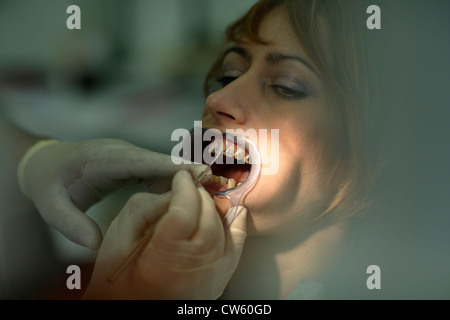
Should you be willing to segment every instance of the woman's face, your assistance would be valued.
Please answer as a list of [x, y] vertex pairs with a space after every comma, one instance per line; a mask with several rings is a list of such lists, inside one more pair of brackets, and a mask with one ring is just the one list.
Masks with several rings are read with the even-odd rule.
[[[269, 134], [273, 128], [279, 130], [279, 154], [271, 156], [279, 159], [278, 173], [272, 175], [262, 175], [253, 190], [247, 195], [244, 204], [248, 209], [249, 217], [248, 230], [249, 234], [273, 234], [281, 232], [297, 231], [306, 226], [327, 208], [336, 191], [336, 187], [329, 180], [342, 144], [341, 122], [332, 98], [313, 63], [305, 53], [289, 23], [286, 13], [281, 8], [272, 10], [260, 24], [259, 37], [269, 44], [261, 44], [244, 41], [236, 44], [225, 56], [219, 80], [221, 88], [208, 96], [203, 115], [203, 128], [216, 128], [224, 132], [228, 129], [257, 130], [266, 129]], [[226, 211], [228, 202], [215, 198], [219, 211]], [[261, 154], [264, 163], [269, 155]]]

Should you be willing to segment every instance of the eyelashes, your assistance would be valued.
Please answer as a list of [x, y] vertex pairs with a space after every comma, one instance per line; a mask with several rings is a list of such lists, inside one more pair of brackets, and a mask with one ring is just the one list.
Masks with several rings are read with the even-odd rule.
[[[292, 79], [289, 76], [287, 82], [293, 83], [291, 84], [286, 83], [286, 80], [281, 79], [278, 84], [276, 80], [275, 83], [269, 86], [277, 96], [286, 100], [296, 100], [303, 99], [307, 97], [311, 94], [308, 86]], [[216, 81], [220, 85], [220, 89], [225, 87], [231, 83], [239, 77], [237, 76], [222, 75], [217, 78]]]
[[273, 84], [271, 87], [278, 96], [287, 100], [296, 100], [303, 99], [309, 96], [309, 93], [305, 90], [292, 89], [292, 88], [285, 86]]

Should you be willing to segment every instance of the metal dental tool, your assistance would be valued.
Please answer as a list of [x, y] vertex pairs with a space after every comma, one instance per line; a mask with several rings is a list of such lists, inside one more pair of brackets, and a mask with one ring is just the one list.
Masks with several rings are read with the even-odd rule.
[[196, 184], [201, 183], [201, 181], [204, 177], [206, 173], [210, 170], [211, 167], [216, 161], [223, 153], [223, 151], [219, 151], [212, 160], [211, 162], [205, 170], [196, 178], [195, 182]]

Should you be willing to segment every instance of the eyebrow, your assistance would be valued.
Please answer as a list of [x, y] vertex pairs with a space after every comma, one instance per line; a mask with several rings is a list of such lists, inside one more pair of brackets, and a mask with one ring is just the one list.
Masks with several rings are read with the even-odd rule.
[[235, 46], [226, 50], [223, 55], [223, 58], [225, 58], [229, 53], [234, 52], [242, 56], [247, 60], [250, 60], [251, 57], [247, 51], [242, 47]]
[[313, 72], [317, 75], [317, 72], [313, 66], [306, 60], [300, 56], [294, 56], [282, 54], [281, 52], [274, 52], [276, 51], [269, 53], [265, 58], [266, 62], [273, 65], [279, 64], [281, 62], [285, 60], [293, 60], [299, 62], [303, 64]]
[[[265, 60], [268, 64], [274, 65], [278, 64], [285, 60], [293, 60], [301, 63], [309, 69], [318, 76], [318, 73], [314, 67], [305, 59], [300, 56], [292, 55], [286, 55], [282, 53], [277, 51], [273, 51], [266, 55]], [[223, 57], [225, 58], [229, 53], [234, 52], [242, 56], [247, 60], [251, 60], [251, 56], [244, 47], [235, 46], [228, 49], [224, 52]]]

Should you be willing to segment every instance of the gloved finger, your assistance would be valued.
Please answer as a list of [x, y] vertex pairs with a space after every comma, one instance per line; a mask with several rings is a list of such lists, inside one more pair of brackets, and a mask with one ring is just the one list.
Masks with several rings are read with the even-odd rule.
[[[111, 224], [105, 237], [104, 243], [105, 242], [112, 240], [114, 244], [113, 250], [120, 251], [123, 249], [127, 251], [135, 244], [137, 240], [141, 239], [147, 230], [151, 225], [156, 223], [159, 218], [167, 211], [170, 201], [170, 193], [158, 195], [147, 193], [137, 193], [130, 197], [130, 198], [116, 217]], [[117, 247], [118, 243], [120, 247]], [[121, 241], [116, 241], [118, 239]]]
[[185, 171], [180, 171], [175, 174], [172, 185], [172, 199], [167, 214], [162, 217], [160, 222], [159, 222], [152, 241], [155, 246], [164, 246], [175, 241], [189, 239], [197, 229], [199, 216], [201, 208], [201, 199], [193, 180], [189, 173]]
[[233, 267], [235, 268], [239, 261], [240, 256], [242, 252], [246, 237], [247, 237], [246, 228], [247, 214], [247, 210], [244, 206], [239, 206], [237, 216], [226, 233], [226, 238], [225, 253], [224, 255], [229, 261], [233, 261], [234, 263]]
[[[198, 185], [198, 193], [200, 197], [201, 205], [201, 209], [198, 215], [198, 220], [197, 227], [193, 233], [186, 239], [179, 239], [175, 240], [166, 238], [164, 243], [158, 242], [157, 245], [160, 253], [165, 252], [171, 254], [173, 258], [175, 254], [179, 258], [175, 258], [176, 262], [177, 268], [185, 270], [190, 269], [194, 266], [203, 265], [212, 261], [216, 260], [223, 255], [225, 243], [225, 235], [222, 223], [219, 215], [216, 209], [214, 201], [206, 190], [202, 187]], [[175, 268], [175, 263], [172, 267]]]
[[104, 189], [117, 186], [124, 183], [129, 184], [132, 182], [137, 183], [143, 180], [171, 180], [175, 173], [181, 170], [185, 170], [189, 172], [194, 179], [208, 167], [206, 165], [198, 164], [185, 164], [175, 165], [169, 155], [159, 153], [136, 147], [130, 147], [122, 149], [112, 149], [108, 154], [106, 160], [103, 156], [101, 166], [94, 162], [88, 164], [84, 170], [85, 176], [89, 178], [90, 182], [95, 185], [100, 189]]
[[225, 235], [220, 216], [216, 209], [215, 203], [208, 192], [201, 186], [199, 185], [198, 190], [201, 200], [202, 206], [197, 229], [190, 241], [190, 248], [186, 250], [188, 252], [192, 254], [198, 254], [206, 252], [213, 248], [217, 249], [211, 251], [222, 254], [224, 249]]
[[77, 208], [84, 212], [90, 208], [93, 204], [99, 201], [102, 197], [101, 192], [94, 187], [87, 181], [83, 179], [78, 179], [69, 184], [66, 185], [67, 192], [68, 192], [73, 203]]
[[95, 221], [77, 208], [73, 203], [69, 195], [65, 189], [57, 189], [43, 197], [38, 197], [38, 199], [46, 199], [45, 203], [38, 200], [35, 204], [43, 219], [50, 225], [56, 229], [70, 240], [85, 247], [95, 250], [99, 248], [103, 238], [101, 229]]
[[148, 181], [144, 181], [144, 185], [147, 187], [147, 191], [151, 193], [160, 194], [162, 194], [168, 192], [171, 188], [171, 183], [170, 181], [150, 180], [152, 181], [146, 180]]

